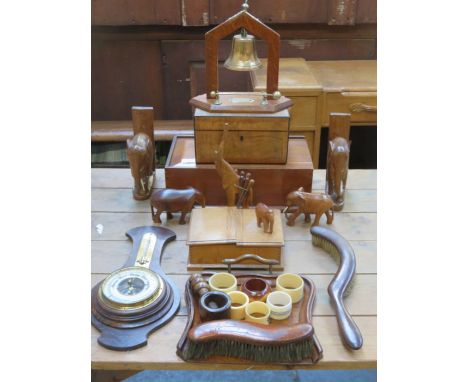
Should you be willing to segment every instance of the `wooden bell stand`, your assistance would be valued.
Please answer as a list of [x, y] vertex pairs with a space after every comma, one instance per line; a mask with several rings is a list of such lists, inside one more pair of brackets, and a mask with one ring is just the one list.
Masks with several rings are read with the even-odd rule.
[[[229, 132], [226, 137], [226, 148], [222, 158], [230, 163], [241, 163], [236, 169], [243, 170], [249, 166], [257, 166], [250, 171], [255, 180], [254, 197], [256, 188], [268, 187], [264, 195], [268, 194], [273, 206], [283, 205], [287, 193], [297, 188], [297, 176], [288, 176], [289, 172], [294, 173], [298, 168], [290, 165], [289, 144], [289, 133], [291, 100], [281, 95], [278, 89], [280, 35], [247, 12], [248, 6], [246, 1], [241, 11], [205, 34], [206, 84], [207, 93], [192, 98], [189, 103], [194, 106], [195, 162], [189, 166], [166, 168], [166, 187], [183, 183], [189, 177], [187, 172], [197, 172], [197, 186], [208, 195], [207, 184], [214, 184], [207, 174], [213, 174], [213, 153], [220, 143], [223, 131]], [[275, 209], [275, 222], [272, 234], [264, 233], [262, 228], [258, 228], [254, 209], [238, 209], [230, 207], [209, 207], [192, 210], [188, 239], [189, 251], [188, 270], [221, 267], [224, 259], [237, 257], [247, 253], [259, 255], [269, 260], [274, 259], [280, 263], [274, 269], [282, 270], [282, 250], [284, 243], [280, 211]], [[268, 43], [267, 85], [265, 93], [240, 92], [234, 93], [220, 92], [218, 78], [218, 46], [221, 39], [242, 28]], [[308, 151], [300, 161], [300, 169], [305, 168], [306, 175], [303, 179], [303, 188], [311, 190], [313, 165]], [[174, 140], [168, 160], [169, 166], [178, 161], [171, 157], [178, 151]], [[236, 267], [259, 268], [258, 264], [248, 260]], [[263, 181], [255, 178], [254, 170], [261, 174], [268, 174]], [[282, 179], [275, 184], [270, 183], [279, 173]], [[216, 187], [215, 192], [224, 194], [223, 187]], [[257, 202], [271, 203], [265, 198]], [[184, 157], [187, 153], [181, 152], [177, 157]], [[283, 179], [288, 183], [283, 185]]]

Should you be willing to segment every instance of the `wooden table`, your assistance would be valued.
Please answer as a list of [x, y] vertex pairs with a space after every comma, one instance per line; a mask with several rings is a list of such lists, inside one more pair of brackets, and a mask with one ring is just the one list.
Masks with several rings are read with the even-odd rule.
[[[312, 368], [316, 369], [367, 368], [376, 367], [376, 335], [377, 323], [376, 290], [377, 286], [376, 263], [376, 170], [349, 170], [347, 192], [343, 211], [336, 213], [334, 222], [331, 226], [351, 242], [357, 257], [357, 274], [353, 292], [345, 302], [361, 331], [364, 339], [364, 348], [354, 352], [346, 350], [341, 343], [333, 310], [329, 302], [327, 287], [332, 278], [337, 266], [328, 254], [312, 246], [309, 225], [304, 223], [302, 218], [298, 218], [295, 227], [288, 227], [282, 217], [285, 242], [283, 259], [286, 271], [305, 274], [313, 280], [318, 290], [313, 323], [324, 352], [322, 360]], [[133, 201], [131, 189], [132, 181], [129, 169], [92, 169], [92, 215], [91, 224], [92, 246], [92, 286], [124, 263], [131, 249], [130, 241], [126, 239], [125, 232], [132, 227], [152, 224], [148, 201]], [[105, 349], [97, 344], [98, 331], [93, 327], [91, 331], [92, 365], [93, 370], [194, 369], [290, 369], [282, 365], [262, 365], [238, 364], [232, 365], [185, 363], [176, 356], [176, 344], [185, 326], [187, 311], [183, 298], [182, 305], [176, 317], [168, 324], [149, 337], [148, 346], [128, 352], [118, 352]], [[177, 240], [169, 244], [163, 254], [162, 266], [182, 291], [188, 276], [186, 268], [188, 251], [185, 241], [187, 237], [187, 226], [177, 225], [177, 217], [167, 224], [163, 215], [163, 224], [177, 233]], [[324, 190], [325, 171], [317, 169], [314, 173], [313, 190]], [[156, 188], [164, 187], [164, 170], [157, 170]], [[100, 223], [104, 226], [100, 235], [95, 227]], [[311, 368], [306, 365], [296, 365], [291, 368]]]

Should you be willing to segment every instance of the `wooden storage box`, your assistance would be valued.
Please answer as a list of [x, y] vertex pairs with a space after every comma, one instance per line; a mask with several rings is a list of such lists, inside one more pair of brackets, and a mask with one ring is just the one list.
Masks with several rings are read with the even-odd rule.
[[[262, 228], [257, 227], [255, 209], [238, 209], [234, 207], [208, 207], [193, 209], [191, 215], [187, 243], [189, 247], [188, 270], [198, 270], [206, 268], [226, 268], [222, 261], [229, 258], [236, 258], [245, 254], [255, 254], [267, 259], [279, 261], [279, 265], [272, 266], [276, 270], [283, 270], [282, 259], [282, 249], [284, 245], [284, 241], [281, 218], [279, 209], [274, 209], [274, 222], [272, 234], [264, 233]], [[248, 260], [233, 266], [235, 268], [262, 268], [266, 266], [252, 260]]]
[[[287, 163], [283, 165], [257, 164], [234, 165], [235, 168], [251, 173], [255, 181], [254, 190], [254, 204], [262, 202], [272, 206], [283, 206], [288, 193], [301, 187], [307, 191], [311, 191], [313, 173], [314, 169], [307, 144], [303, 137], [290, 137]], [[214, 164], [200, 164], [195, 161], [194, 136], [175, 136], [165, 166], [165, 187], [170, 188], [186, 188], [192, 186], [200, 190], [205, 196], [207, 205], [226, 205], [226, 195], [222, 187], [221, 179], [217, 173]]]
[[[279, 89], [283, 95], [287, 97], [294, 103], [290, 110], [290, 134], [303, 135], [307, 140], [311, 154], [315, 167], [318, 167], [321, 120], [320, 97], [322, 93], [322, 88], [313, 75], [303, 58], [281, 58], [279, 69]], [[263, 67], [258, 70], [250, 72], [252, 87], [255, 92], [264, 92], [266, 89], [266, 60], [262, 59]]]
[[194, 114], [195, 154], [197, 163], [214, 163], [214, 152], [218, 147], [222, 138], [224, 126], [229, 130], [225, 141], [225, 148], [224, 157], [229, 163], [262, 164], [285, 164], [287, 160], [288, 148], [288, 138], [290, 117], [288, 109], [273, 113], [254, 114], [250, 113], [210, 113], [197, 108]]

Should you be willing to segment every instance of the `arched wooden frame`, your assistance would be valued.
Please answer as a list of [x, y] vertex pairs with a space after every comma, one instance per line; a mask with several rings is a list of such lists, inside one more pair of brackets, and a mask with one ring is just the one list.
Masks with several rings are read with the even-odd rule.
[[[219, 41], [223, 38], [244, 27], [249, 32], [265, 41], [268, 45], [268, 56], [267, 79], [266, 90], [270, 95], [278, 89], [279, 59], [280, 39], [280, 35], [246, 11], [241, 11], [205, 34], [205, 50], [206, 70], [207, 98], [216, 98], [209, 95], [213, 91], [218, 91], [218, 51]], [[272, 99], [271, 95], [267, 98]]]

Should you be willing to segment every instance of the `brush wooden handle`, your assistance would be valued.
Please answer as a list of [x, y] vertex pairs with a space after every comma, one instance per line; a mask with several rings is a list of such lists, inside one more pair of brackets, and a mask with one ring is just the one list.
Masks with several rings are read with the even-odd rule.
[[356, 267], [356, 261], [354, 252], [348, 241], [336, 232], [328, 228], [319, 226], [313, 226], [310, 230], [311, 234], [334, 245], [340, 257], [340, 263], [337, 272], [328, 287], [328, 293], [335, 310], [341, 337], [345, 345], [349, 348], [355, 350], [360, 349], [363, 344], [363, 339], [359, 329], [344, 305], [343, 298], [346, 289], [354, 275]]
[[232, 341], [261, 345], [280, 345], [304, 340], [311, 337], [314, 332], [312, 325], [307, 323], [302, 323], [291, 326], [269, 326], [241, 321], [233, 320], [217, 320], [203, 323], [191, 329], [188, 336], [191, 341], [198, 342], [204, 342], [216, 340], [234, 340]]

